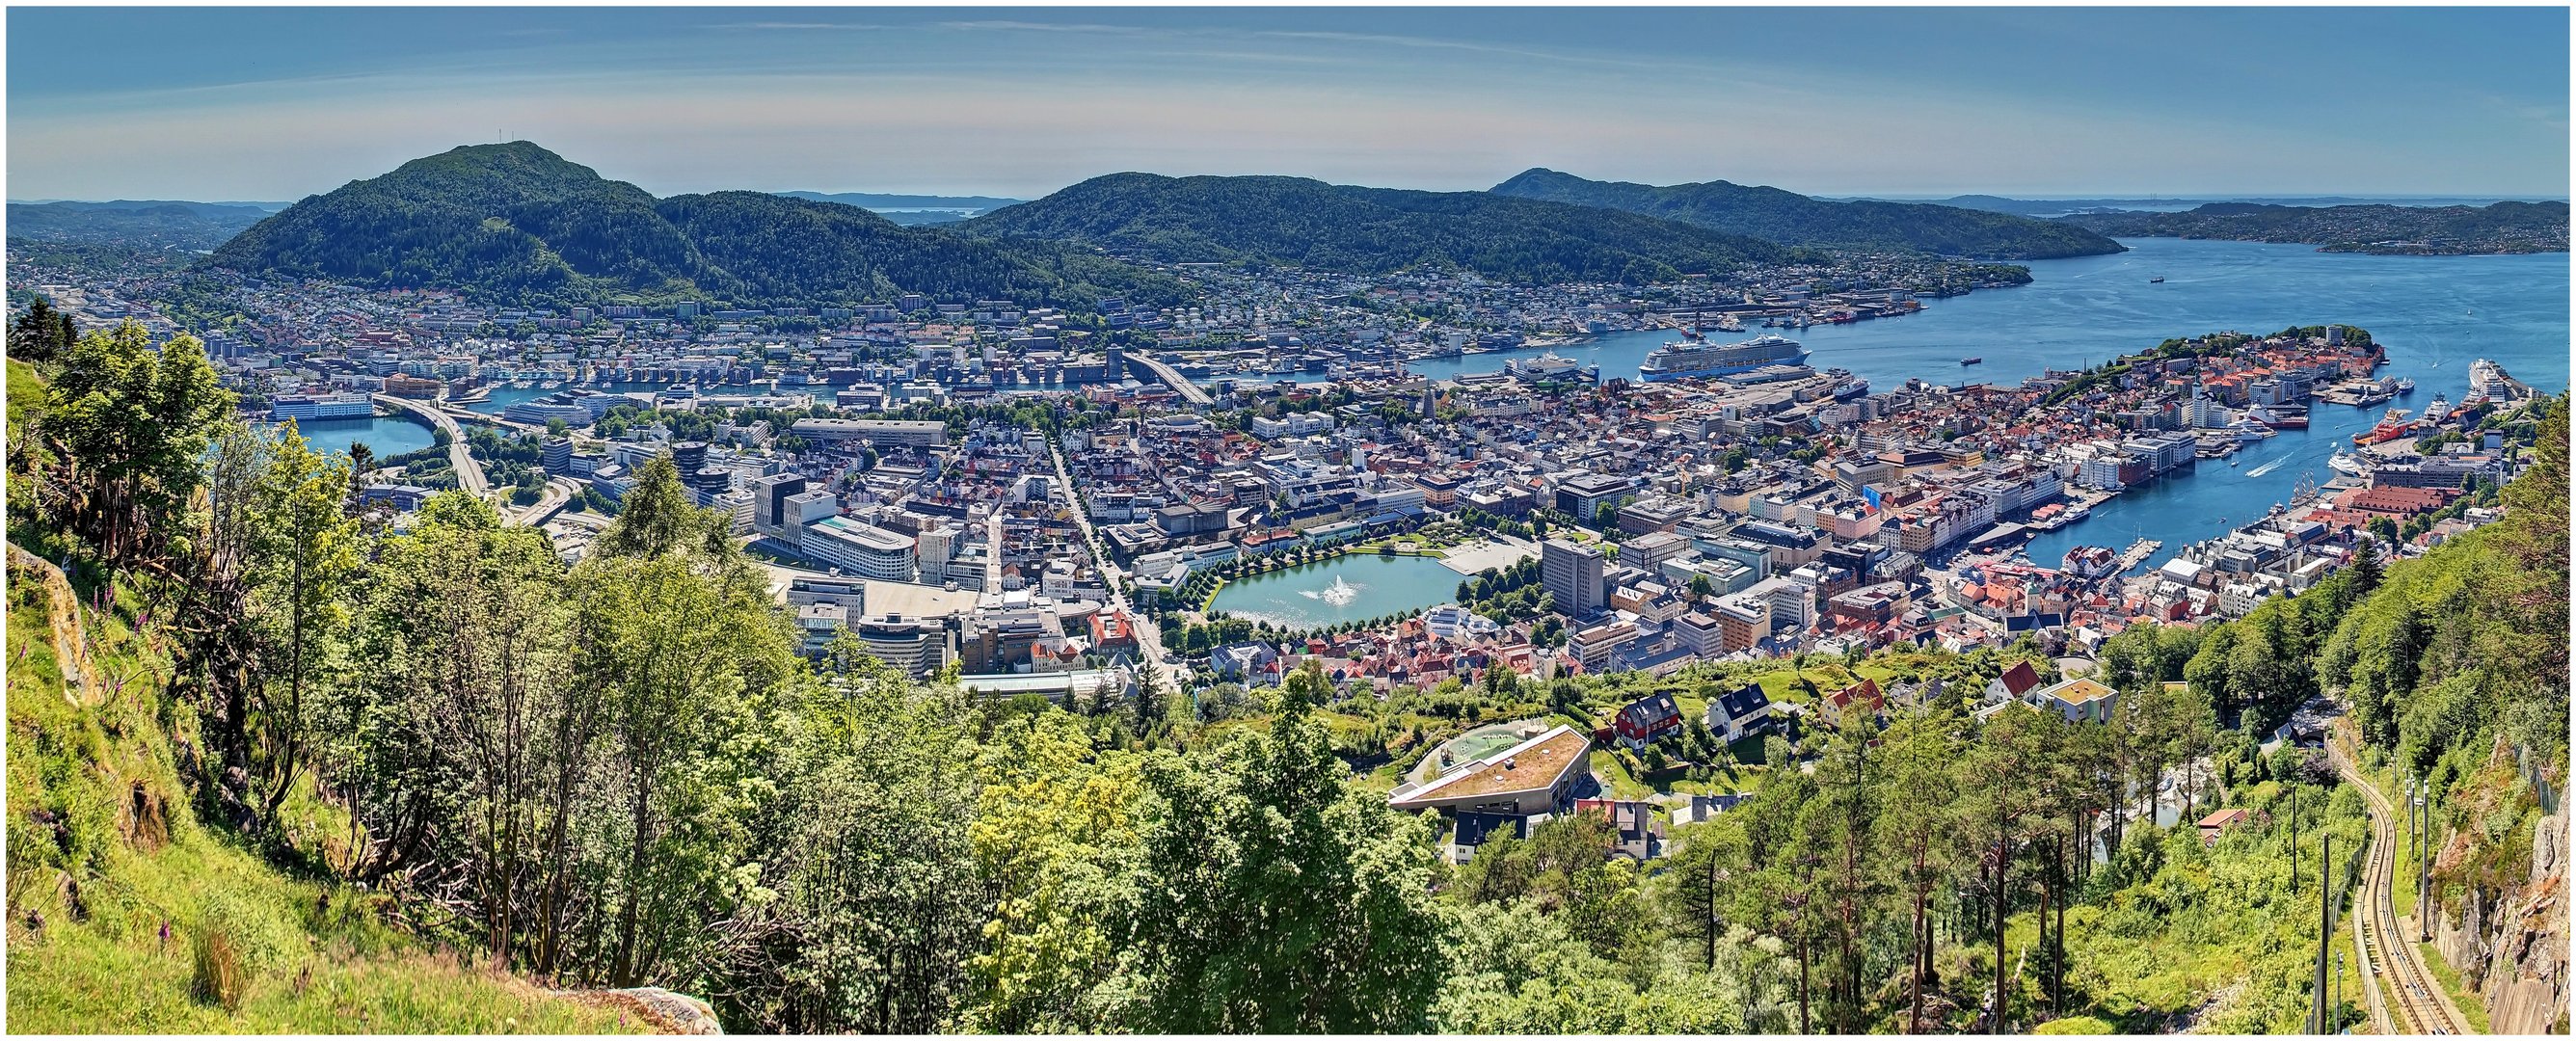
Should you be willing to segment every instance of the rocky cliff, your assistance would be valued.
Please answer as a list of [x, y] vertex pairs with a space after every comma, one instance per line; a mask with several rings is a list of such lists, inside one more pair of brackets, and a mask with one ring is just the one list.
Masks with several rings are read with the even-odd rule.
[[[2567, 1033], [2569, 1020], [2570, 980], [2567, 878], [2571, 850], [2568, 815], [2563, 805], [2543, 814], [2537, 792], [2501, 741], [2482, 780], [2500, 775], [2511, 780], [2468, 787], [2469, 819], [2441, 850], [2435, 889], [2447, 896], [2435, 905], [2434, 943], [2444, 959], [2487, 1006], [2490, 1030], [2497, 1034]], [[2516, 819], [2532, 821], [2526, 834], [2498, 836], [2502, 841], [2482, 841], [2481, 824], [2517, 806]], [[2519, 873], [2496, 870], [2520, 862]], [[2528, 838], [2528, 856], [2523, 858], [2520, 839]]]

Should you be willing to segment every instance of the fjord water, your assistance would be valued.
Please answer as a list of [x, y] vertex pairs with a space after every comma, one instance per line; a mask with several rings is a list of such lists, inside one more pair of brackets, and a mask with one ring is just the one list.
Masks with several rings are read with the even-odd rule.
[[[2383, 256], [2325, 253], [2305, 245], [2131, 238], [2127, 254], [2031, 262], [2032, 284], [1927, 302], [1919, 315], [1783, 331], [1813, 350], [1810, 365], [1851, 369], [1878, 390], [1894, 390], [1913, 377], [1948, 386], [1977, 381], [2010, 385], [2044, 370], [2083, 368], [2175, 338], [2228, 330], [2262, 334], [2294, 325], [2345, 324], [2367, 329], [2388, 353], [2383, 375], [2413, 377], [2419, 389], [2393, 404], [2419, 413], [2437, 392], [2456, 402], [2466, 393], [2470, 361], [2485, 357], [2546, 394], [2569, 386], [2569, 254], [2454, 257]], [[2387, 406], [2358, 409], [2318, 402], [2307, 431], [2287, 431], [2238, 452], [2235, 468], [2216, 460], [2201, 462], [2193, 473], [2124, 494], [2094, 511], [2092, 519], [2039, 537], [2027, 549], [2033, 561], [2049, 567], [2074, 544], [2122, 546], [2141, 536], [2166, 543], [2154, 560], [2253, 519], [2290, 495], [2303, 471], [2322, 483], [2334, 476], [2325, 463], [2353, 434], [2374, 424]], [[1555, 351], [1582, 364], [1598, 364], [1605, 378], [1635, 378], [1638, 362], [1671, 332], [1618, 333]], [[1540, 353], [1532, 350], [1415, 363], [1413, 370], [1436, 378], [1498, 369], [1506, 357]]]
[[1211, 608], [1238, 617], [1298, 630], [1410, 612], [1451, 601], [1463, 576], [1432, 557], [1382, 556], [1364, 552], [1262, 574], [1228, 583], [1216, 596]]

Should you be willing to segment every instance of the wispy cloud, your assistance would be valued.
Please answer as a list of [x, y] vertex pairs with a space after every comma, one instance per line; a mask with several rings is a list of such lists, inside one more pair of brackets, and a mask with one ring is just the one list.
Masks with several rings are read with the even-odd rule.
[[880, 31], [901, 28], [893, 25], [867, 23], [761, 21], [710, 24], [702, 27], [709, 30], [732, 31]]

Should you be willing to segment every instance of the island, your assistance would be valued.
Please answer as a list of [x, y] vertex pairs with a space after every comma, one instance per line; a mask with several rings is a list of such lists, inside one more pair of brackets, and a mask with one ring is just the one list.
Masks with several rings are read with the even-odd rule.
[[2450, 255], [2567, 252], [2569, 211], [2565, 201], [2531, 202], [2503, 201], [2486, 206], [2413, 207], [2381, 204], [2305, 207], [2249, 203], [2211, 203], [2181, 212], [2121, 211], [2073, 214], [2056, 219], [2113, 237], [2168, 237], [2313, 244], [2325, 251], [2397, 255]]

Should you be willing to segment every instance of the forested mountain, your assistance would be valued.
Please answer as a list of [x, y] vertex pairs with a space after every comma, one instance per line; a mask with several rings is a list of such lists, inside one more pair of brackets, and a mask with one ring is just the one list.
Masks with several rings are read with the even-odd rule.
[[249, 206], [170, 201], [121, 201], [102, 203], [63, 201], [47, 203], [8, 203], [8, 236], [50, 242], [204, 250], [215, 248], [268, 215], [267, 210]]
[[209, 261], [218, 267], [296, 277], [326, 277], [374, 286], [452, 288], [500, 300], [601, 301], [713, 297], [735, 302], [885, 302], [902, 292], [919, 292], [944, 300], [1006, 295], [1020, 300], [1086, 303], [1107, 292], [1152, 298], [1169, 293], [1169, 283], [1132, 267], [1072, 256], [1060, 249], [1000, 245], [926, 228], [905, 228], [856, 207], [744, 191], [658, 199], [629, 183], [611, 181], [525, 141], [461, 147], [297, 203], [224, 244]]
[[1723, 272], [1749, 264], [1824, 259], [1820, 254], [1668, 221], [1592, 208], [1477, 193], [1441, 193], [1335, 185], [1309, 179], [1269, 176], [1176, 178], [1125, 172], [1087, 180], [1038, 200], [986, 214], [961, 226], [970, 234], [1074, 241], [1163, 262], [1246, 262], [1370, 274], [1412, 269], [1468, 270], [1501, 280], [1532, 284], [1578, 281], [1661, 282], [1689, 273]]
[[1738, 185], [1722, 181], [1663, 186], [1594, 181], [1548, 169], [1534, 167], [1490, 189], [1492, 194], [1622, 210], [1796, 246], [1881, 252], [1919, 252], [1990, 259], [2034, 259], [2116, 253], [2124, 248], [2100, 234], [2014, 215], [1934, 204], [1869, 201], [1827, 202], [1773, 187]]
[[2401, 254], [2448, 254], [2565, 252], [2569, 246], [2569, 204], [2562, 201], [2534, 202], [2504, 201], [2481, 207], [2368, 205], [2307, 207], [2244, 203], [2210, 203], [2182, 212], [2129, 211], [2070, 215], [2056, 220], [2111, 235], [2317, 244], [2329, 251]]

